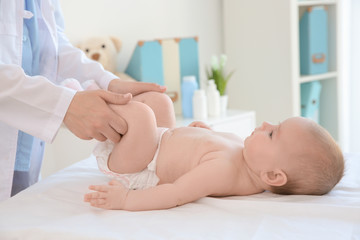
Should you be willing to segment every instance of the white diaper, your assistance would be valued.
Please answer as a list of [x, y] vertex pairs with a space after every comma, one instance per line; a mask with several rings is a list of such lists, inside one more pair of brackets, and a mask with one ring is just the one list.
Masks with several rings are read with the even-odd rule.
[[156, 173], [156, 162], [158, 154], [160, 147], [161, 140], [163, 135], [168, 128], [163, 128], [160, 137], [157, 149], [153, 158], [153, 159], [143, 171], [137, 173], [121, 174], [113, 172], [108, 168], [108, 158], [115, 144], [108, 140], [104, 142], [99, 142], [95, 147], [93, 151], [94, 156], [96, 157], [99, 169], [105, 174], [119, 181], [126, 187], [130, 189], [145, 189], [151, 187], [156, 186], [159, 181], [159, 179]]

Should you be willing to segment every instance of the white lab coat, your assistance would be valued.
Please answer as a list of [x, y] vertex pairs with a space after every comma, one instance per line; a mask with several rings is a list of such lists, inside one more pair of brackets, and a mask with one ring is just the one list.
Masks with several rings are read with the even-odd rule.
[[68, 107], [76, 91], [55, 85], [68, 78], [74, 78], [82, 82], [93, 78], [101, 88], [107, 89], [109, 81], [118, 77], [105, 71], [99, 63], [90, 60], [78, 49], [72, 46], [64, 35], [63, 30], [63, 17], [57, 0], [41, 0], [41, 12], [46, 25], [40, 26], [47, 29], [48, 35], [41, 39], [41, 45], [45, 52], [40, 61], [40, 76], [31, 77], [26, 75], [21, 67], [22, 57], [23, 19], [32, 17], [32, 13], [24, 10], [24, 0], [0, 0], [0, 201], [10, 197], [17, 144], [17, 134], [19, 129], [48, 142], [52, 142], [62, 122]]

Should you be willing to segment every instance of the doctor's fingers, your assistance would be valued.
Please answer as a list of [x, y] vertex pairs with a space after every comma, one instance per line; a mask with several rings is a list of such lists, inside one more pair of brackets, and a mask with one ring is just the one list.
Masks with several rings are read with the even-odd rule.
[[[101, 135], [105, 136], [104, 137], [103, 139], [99, 138], [95, 138], [100, 141], [106, 141], [104, 140], [108, 139], [114, 143], [116, 143], [120, 141], [121, 137], [121, 135], [109, 125], [107, 125], [107, 127], [101, 130]], [[98, 136], [100, 135], [99, 133]]]
[[128, 126], [126, 121], [120, 116], [107, 106], [109, 113], [105, 114], [101, 121], [103, 121], [101, 125], [97, 125], [97, 127], [95, 128], [98, 132], [97, 137], [100, 134], [104, 136], [104, 138], [100, 138], [96, 137], [95, 138], [100, 141], [104, 141], [107, 139], [111, 140], [112, 142], [116, 143], [120, 141], [122, 135], [123, 135], [127, 132]]
[[128, 128], [127, 122], [124, 119], [124, 118], [119, 115], [112, 110], [109, 121], [109, 125], [118, 133], [122, 135], [123, 135], [127, 132]]
[[86, 134], [90, 137], [102, 142], [108, 139], [115, 143], [119, 142], [121, 138], [121, 134], [127, 131], [127, 124], [123, 119], [113, 112], [113, 110], [109, 108], [109, 106], [105, 104], [102, 108], [100, 113], [94, 114], [93, 119], [87, 123]]
[[[94, 138], [92, 137], [91, 137], [87, 134], [86, 133], [86, 129], [76, 128], [78, 127], [73, 127], [73, 125], [65, 124], [68, 129], [76, 136], [81, 139], [86, 140], [90, 140]], [[70, 122], [72, 122], [71, 120]]]
[[81, 139], [86, 140], [96, 139], [97, 140], [102, 142], [106, 140], [107, 138], [102, 133], [95, 129], [91, 131], [90, 128], [86, 128], [82, 129], [74, 128], [76, 129], [71, 129], [71, 130], [75, 135]]
[[135, 82], [132, 88], [133, 89], [129, 89], [129, 93], [130, 91], [134, 96], [145, 92], [155, 91], [156, 92], [160, 92], [162, 93], [166, 91], [166, 87], [155, 83], [136, 82]]
[[151, 91], [160, 92], [162, 93], [166, 91], [166, 87], [155, 83], [138, 82], [128, 81], [122, 81], [118, 79], [113, 79], [110, 83], [108, 87], [108, 90], [113, 92], [122, 93], [130, 93], [134, 95], [134, 96], [142, 93]]
[[131, 93], [121, 94], [108, 91], [104, 90], [95, 90], [98, 92], [98, 96], [99, 96], [108, 103], [113, 104], [120, 104], [122, 105], [127, 103], [131, 100], [132, 96]]

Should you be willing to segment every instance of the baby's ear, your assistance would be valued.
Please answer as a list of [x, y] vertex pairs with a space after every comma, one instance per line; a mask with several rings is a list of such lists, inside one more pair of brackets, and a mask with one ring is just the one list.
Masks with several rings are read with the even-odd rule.
[[284, 171], [280, 169], [276, 169], [276, 170], [268, 172], [261, 172], [260, 177], [262, 181], [271, 186], [282, 186], [286, 184], [287, 182], [287, 176]]

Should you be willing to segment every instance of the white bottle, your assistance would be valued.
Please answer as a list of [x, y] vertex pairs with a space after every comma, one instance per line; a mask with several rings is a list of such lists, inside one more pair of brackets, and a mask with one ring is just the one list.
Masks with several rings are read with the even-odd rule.
[[193, 118], [196, 120], [206, 120], [207, 118], [207, 99], [204, 90], [200, 89], [195, 91], [193, 97]]
[[211, 117], [215, 117], [220, 116], [220, 96], [219, 92], [216, 87], [215, 82], [214, 80], [210, 80], [208, 81], [207, 94], [207, 99], [208, 111], [208, 115]]

